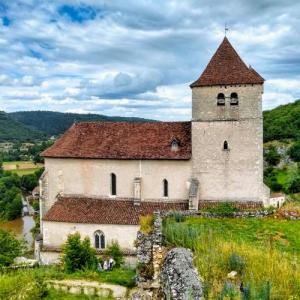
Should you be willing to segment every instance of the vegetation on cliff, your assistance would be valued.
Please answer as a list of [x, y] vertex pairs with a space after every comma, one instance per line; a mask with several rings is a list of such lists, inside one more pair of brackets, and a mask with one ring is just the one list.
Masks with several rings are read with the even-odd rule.
[[[300, 222], [271, 218], [262, 218], [234, 219], [227, 218], [219, 219], [211, 219], [188, 217], [177, 223], [175, 218], [169, 218], [164, 223], [163, 234], [167, 245], [183, 246], [192, 249], [194, 253], [195, 264], [205, 283], [205, 299], [246, 299], [253, 300], [259, 299], [263, 300], [270, 299], [300, 299], [300, 266], [299, 262], [300, 254]], [[235, 270], [238, 275], [231, 277], [227, 274]]]

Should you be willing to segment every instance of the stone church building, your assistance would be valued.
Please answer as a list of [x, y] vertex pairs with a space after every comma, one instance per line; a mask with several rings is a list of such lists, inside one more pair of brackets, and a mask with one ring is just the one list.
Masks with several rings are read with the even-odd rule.
[[45, 264], [56, 259], [62, 244], [66, 241], [68, 234], [78, 231], [83, 236], [89, 236], [94, 247], [101, 252], [113, 240], [117, 240], [125, 253], [132, 253], [141, 215], [146, 215], [158, 210], [197, 210], [200, 204], [218, 201], [236, 201], [244, 203], [269, 204], [269, 190], [263, 185], [263, 140], [262, 97], [264, 80], [252, 67], [248, 67], [241, 59], [226, 37], [221, 44], [200, 77], [190, 85], [192, 92], [192, 122], [146, 122], [142, 123], [100, 122], [76, 123], [52, 146], [42, 153], [45, 160], [45, 171], [40, 182], [41, 200], [41, 228], [42, 238], [41, 259]]

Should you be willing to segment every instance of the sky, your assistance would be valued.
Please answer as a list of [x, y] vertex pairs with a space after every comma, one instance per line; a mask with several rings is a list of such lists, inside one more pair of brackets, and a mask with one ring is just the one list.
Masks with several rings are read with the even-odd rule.
[[226, 22], [229, 29], [227, 36], [244, 61], [255, 69], [266, 79], [263, 106], [265, 110], [300, 99], [300, 1], [252, 0], [205, 1], [197, 0], [106, 0], [87, 0], [83, 1], [67, 0], [0, 0], [0, 109], [8, 112], [24, 110], [49, 110], [65, 112], [95, 113], [113, 116], [134, 116], [168, 121], [183, 120], [191, 120], [191, 91], [188, 85], [198, 78], [224, 37], [224, 26]]

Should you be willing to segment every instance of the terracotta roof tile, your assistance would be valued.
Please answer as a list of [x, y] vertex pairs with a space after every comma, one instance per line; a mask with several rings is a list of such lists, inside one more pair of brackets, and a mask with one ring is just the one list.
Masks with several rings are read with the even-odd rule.
[[45, 215], [43, 219], [45, 221], [67, 222], [74, 223], [105, 224], [132, 225], [138, 225], [139, 223], [140, 216], [144, 215], [151, 214], [155, 211], [182, 210], [188, 210], [188, 202], [163, 202], [164, 200], [160, 202], [144, 202], [143, 200], [139, 206], [133, 204], [133, 200], [111, 199], [102, 199], [74, 197], [60, 197]]
[[[74, 124], [55, 144], [43, 152], [41, 156], [48, 157], [79, 158], [123, 159], [179, 159], [186, 160], [191, 158], [191, 122], [147, 122], [139, 123], [117, 122], [84, 122]], [[175, 137], [179, 142], [179, 147], [177, 151], [171, 151], [171, 142]]]
[[226, 37], [225, 37], [221, 44], [212, 58], [204, 71], [198, 79], [189, 86], [193, 87], [219, 85], [242, 84], [263, 84], [264, 80], [253, 68], [249, 67], [244, 63]]

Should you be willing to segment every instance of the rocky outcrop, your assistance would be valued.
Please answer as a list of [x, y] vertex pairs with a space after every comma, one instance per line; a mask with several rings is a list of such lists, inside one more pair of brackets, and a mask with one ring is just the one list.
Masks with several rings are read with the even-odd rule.
[[191, 299], [196, 300], [202, 299], [203, 292], [203, 288], [202, 283], [196, 270], [193, 265], [192, 258], [192, 253], [189, 249], [181, 248], [173, 248], [167, 255], [163, 264], [161, 274], [162, 291], [165, 296], [165, 299], [180, 300], [187, 300]]

